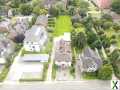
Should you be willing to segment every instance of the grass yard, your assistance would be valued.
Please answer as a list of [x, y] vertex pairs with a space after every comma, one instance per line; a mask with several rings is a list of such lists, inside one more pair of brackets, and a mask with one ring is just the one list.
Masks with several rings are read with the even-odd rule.
[[87, 73], [83, 73], [82, 78], [85, 80], [93, 80], [97, 79], [97, 76], [95, 72], [89, 73], [85, 72]]
[[119, 61], [114, 64], [113, 65], [113, 69], [115, 74], [118, 79], [120, 79], [120, 61]]
[[72, 28], [72, 24], [70, 16], [59, 16], [56, 21], [55, 28], [55, 30], [53, 34], [55, 36], [63, 35], [65, 31], [66, 32], [71, 32]]

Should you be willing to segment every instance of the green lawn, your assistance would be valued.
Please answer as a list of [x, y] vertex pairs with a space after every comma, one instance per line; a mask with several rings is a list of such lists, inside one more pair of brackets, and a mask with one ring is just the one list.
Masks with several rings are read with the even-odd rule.
[[72, 24], [70, 16], [59, 16], [56, 21], [55, 28], [55, 30], [53, 34], [55, 35], [53, 36], [56, 36], [63, 35], [65, 31], [66, 32], [71, 32], [72, 28]]

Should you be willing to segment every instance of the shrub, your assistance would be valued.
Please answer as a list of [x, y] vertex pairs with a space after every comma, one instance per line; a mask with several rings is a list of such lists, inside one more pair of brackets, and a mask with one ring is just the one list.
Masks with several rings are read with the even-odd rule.
[[104, 65], [98, 72], [98, 78], [102, 80], [110, 80], [112, 78], [112, 74], [113, 70], [112, 71], [112, 66], [108, 64]]

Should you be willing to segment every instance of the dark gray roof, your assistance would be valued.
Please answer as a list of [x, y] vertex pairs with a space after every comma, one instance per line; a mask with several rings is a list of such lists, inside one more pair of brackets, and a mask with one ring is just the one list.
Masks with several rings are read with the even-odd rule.
[[43, 6], [50, 5], [51, 6], [55, 4], [56, 0], [43, 0], [42, 4]]
[[48, 22], [48, 17], [44, 15], [40, 15], [42, 16], [38, 16], [38, 17], [35, 24], [38, 25], [45, 25], [46, 26]]
[[[0, 37], [0, 57], [6, 57], [14, 51], [14, 43], [10, 40], [3, 37], [2, 38]], [[1, 55], [2, 52], [4, 54]]]
[[70, 42], [67, 42], [61, 39], [60, 42], [59, 40], [57, 44], [59, 45], [56, 45], [55, 50], [55, 60], [58, 62], [62, 62], [63, 61], [67, 62], [71, 62], [72, 60], [71, 45]]
[[83, 65], [83, 68], [86, 69], [90, 67], [91, 67], [91, 65], [95, 64], [93, 63], [97, 64], [97, 69], [99, 69], [102, 65], [102, 61], [98, 54], [90, 48], [85, 48], [84, 52], [83, 53], [80, 57]]

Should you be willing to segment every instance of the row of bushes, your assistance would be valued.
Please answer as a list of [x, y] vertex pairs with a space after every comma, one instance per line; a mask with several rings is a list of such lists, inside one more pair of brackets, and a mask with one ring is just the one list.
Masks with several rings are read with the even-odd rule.
[[70, 72], [73, 77], [75, 78], [75, 71], [76, 59], [76, 52], [74, 48], [72, 50], [72, 63], [70, 68]]
[[56, 74], [58, 67], [55, 63], [53, 63], [52, 70], [52, 80], [55, 80], [56, 76]]

